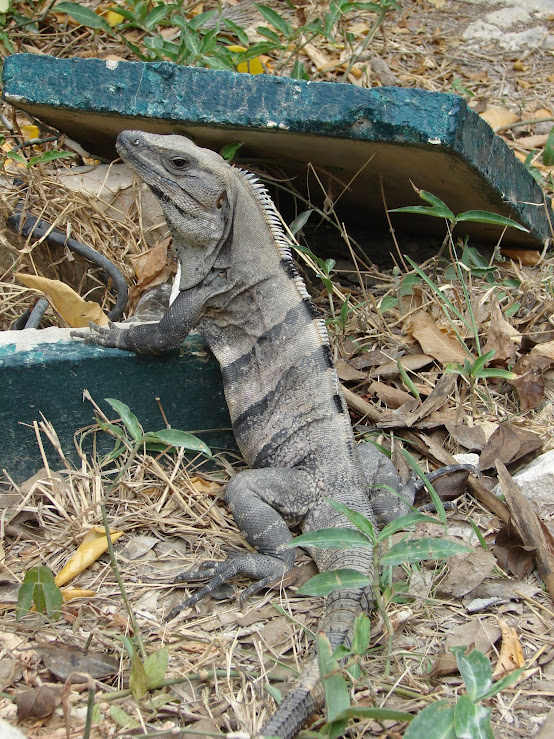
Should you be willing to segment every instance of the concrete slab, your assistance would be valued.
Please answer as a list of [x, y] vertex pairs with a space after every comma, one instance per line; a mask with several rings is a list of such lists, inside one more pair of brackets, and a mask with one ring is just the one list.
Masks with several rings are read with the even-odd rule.
[[[409, 181], [443, 199], [455, 213], [471, 209], [489, 210], [513, 218], [530, 229], [530, 235], [508, 228], [502, 243], [538, 247], [550, 235], [540, 188], [504, 142], [459, 96], [402, 88], [363, 88], [335, 83], [299, 81], [263, 75], [255, 76], [198, 68], [178, 67], [168, 62], [154, 63], [104, 61], [99, 59], [59, 59], [22, 53], [6, 58], [3, 71], [4, 99], [73, 137], [92, 152], [112, 157], [116, 135], [125, 128], [185, 134], [201, 145], [217, 149], [236, 139], [245, 142], [241, 154], [246, 159], [273, 160], [292, 174], [299, 174], [298, 163], [310, 162], [334, 173], [344, 184], [360, 172], [340, 202], [339, 217], [363, 223], [369, 231], [387, 230], [379, 183], [382, 178], [389, 208], [419, 203]], [[444, 233], [444, 224], [439, 219], [393, 214], [395, 229], [419, 233]], [[464, 230], [478, 243], [497, 243], [500, 228], [482, 224], [464, 224]]]
[[[213, 431], [198, 434], [215, 451], [224, 448], [236, 449], [224, 396], [219, 365], [198, 334], [191, 334], [179, 351], [157, 357], [140, 356], [130, 352], [88, 345], [71, 339], [69, 329], [50, 328], [0, 332], [0, 374], [4, 397], [0, 406], [0, 476], [4, 469], [19, 483], [33, 474], [43, 465], [32, 423], [45, 418], [53, 424], [65, 455], [78, 464], [73, 438], [75, 430], [91, 425], [95, 412], [90, 402], [82, 400], [85, 388], [111, 419], [116, 415], [103, 398], [112, 397], [129, 404], [146, 431], [155, 431], [166, 427], [159, 409], [158, 398], [172, 428], [195, 432], [205, 429]], [[44, 446], [53, 469], [61, 468], [60, 459], [46, 440]], [[114, 440], [100, 433], [98, 440], [101, 452], [106, 453], [114, 446]], [[92, 444], [90, 437], [85, 447], [89, 452]]]

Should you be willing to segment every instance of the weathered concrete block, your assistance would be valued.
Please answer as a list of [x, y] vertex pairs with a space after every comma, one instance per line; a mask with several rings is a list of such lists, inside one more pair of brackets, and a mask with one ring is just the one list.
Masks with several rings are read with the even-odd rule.
[[[541, 190], [503, 140], [458, 96], [405, 88], [362, 88], [338, 83], [304, 82], [265, 75], [254, 76], [199, 68], [181, 67], [168, 63], [115, 62], [96, 59], [59, 59], [23, 53], [6, 58], [3, 71], [4, 99], [72, 136], [92, 152], [112, 156], [116, 135], [126, 127], [190, 135], [198, 144], [216, 149], [231, 141], [242, 140], [244, 158], [273, 160], [298, 175], [298, 162], [310, 162], [331, 171], [345, 184], [360, 172], [340, 200], [339, 215], [364, 223], [368, 231], [387, 229], [379, 182], [382, 177], [389, 209], [419, 202], [409, 181], [443, 199], [455, 213], [471, 209], [490, 210], [515, 219], [530, 229], [530, 235], [508, 228], [502, 243], [538, 246], [549, 234]], [[444, 234], [444, 225], [440, 219], [393, 213], [395, 229]], [[464, 224], [464, 231], [481, 242], [496, 243], [501, 229], [486, 224]]]
[[[224, 397], [219, 365], [198, 334], [191, 334], [179, 350], [159, 357], [140, 356], [130, 352], [89, 345], [70, 339], [70, 329], [50, 329], [0, 332], [0, 380], [3, 395], [0, 407], [0, 473], [4, 469], [17, 481], [21, 481], [43, 466], [32, 423], [44, 417], [53, 424], [65, 455], [77, 461], [73, 439], [75, 431], [91, 424], [94, 414], [93, 406], [83, 399], [83, 390], [87, 390], [110, 418], [116, 415], [103, 398], [113, 397], [129, 405], [147, 432], [165, 428], [156, 397], [160, 403], [171, 426], [183, 430], [197, 432], [203, 429], [217, 429], [199, 436], [213, 448], [236, 448], [230, 428], [230, 421]], [[49, 461], [55, 469], [60, 466], [59, 457], [45, 441]], [[113, 441], [106, 436], [106, 451], [113, 447]]]

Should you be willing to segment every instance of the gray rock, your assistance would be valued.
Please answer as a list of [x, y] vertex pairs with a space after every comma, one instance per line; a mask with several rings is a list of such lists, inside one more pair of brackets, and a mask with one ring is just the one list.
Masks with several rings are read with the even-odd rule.
[[[518, 485], [525, 496], [537, 505], [542, 515], [554, 514], [554, 449], [539, 456], [512, 477]], [[498, 483], [493, 489], [493, 493], [499, 495], [503, 492], [501, 487]]]

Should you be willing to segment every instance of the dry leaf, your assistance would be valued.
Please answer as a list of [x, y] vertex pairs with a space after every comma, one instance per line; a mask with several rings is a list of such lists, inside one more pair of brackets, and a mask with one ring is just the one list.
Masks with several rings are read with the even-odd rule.
[[18, 692], [15, 697], [15, 701], [17, 706], [17, 721], [19, 722], [33, 718], [38, 719], [50, 716], [61, 703], [63, 691], [62, 687], [43, 684], [39, 688]]
[[505, 464], [511, 463], [542, 446], [542, 442], [539, 436], [523, 429], [515, 428], [507, 424], [501, 424], [495, 432], [490, 437], [480, 456], [479, 469], [484, 470], [494, 467], [497, 461], [501, 461]]
[[370, 377], [395, 377], [399, 376], [400, 372], [398, 368], [398, 362], [405, 370], [416, 371], [428, 365], [433, 361], [433, 357], [426, 354], [419, 353], [415, 354], [404, 355], [397, 360], [388, 360], [371, 370]]
[[[101, 556], [108, 548], [108, 544], [105, 531], [103, 527], [94, 527], [86, 534], [78, 548], [55, 578], [55, 584], [59, 587], [71, 580], [87, 568]], [[110, 531], [112, 543], [122, 536], [124, 532], [114, 531]]]
[[47, 645], [39, 645], [36, 649], [46, 667], [57, 679], [65, 681], [74, 672], [87, 673], [97, 680], [116, 674], [120, 666], [120, 660], [102, 652], [84, 651], [77, 647], [69, 647], [59, 642], [54, 642]]
[[517, 377], [512, 380], [508, 380], [508, 383], [514, 387], [518, 393], [520, 404], [520, 411], [525, 412], [535, 407], [542, 401], [545, 387], [544, 380], [542, 376], [542, 370], [550, 365], [550, 360], [537, 354], [523, 355], [518, 359], [513, 369]]
[[447, 597], [460, 598], [470, 592], [482, 582], [492, 571], [496, 565], [496, 559], [491, 551], [480, 549], [473, 552], [458, 554], [449, 559], [448, 573], [438, 586], [437, 593]]
[[491, 312], [486, 344], [482, 350], [485, 354], [493, 349], [495, 353], [491, 361], [493, 365], [508, 363], [513, 363], [516, 355], [516, 342], [519, 344], [521, 340], [521, 335], [505, 318], [497, 302], [494, 298], [491, 305]]
[[390, 408], [396, 409], [402, 406], [408, 401], [412, 399], [412, 397], [409, 393], [376, 381], [373, 381], [368, 388], [368, 393], [373, 394], [386, 405]]
[[545, 357], [553, 361], [554, 361], [554, 341], [548, 341], [550, 342], [541, 343], [537, 344], [532, 348], [530, 353], [530, 357], [540, 356], [541, 357]]
[[493, 552], [503, 570], [512, 574], [520, 579], [526, 576], [534, 567], [534, 548], [524, 546], [523, 542], [517, 531], [513, 525], [510, 523], [501, 528], [498, 532], [496, 536]]
[[508, 109], [498, 106], [488, 105], [485, 111], [481, 112], [480, 115], [493, 129], [503, 126], [510, 125], [520, 120], [519, 116]]
[[335, 363], [335, 369], [340, 380], [343, 381], [357, 381], [366, 379], [366, 373], [352, 367], [347, 362], [342, 359], [338, 359]]
[[501, 254], [506, 257], [513, 260], [515, 262], [519, 262], [524, 266], [535, 266], [540, 260], [540, 252], [529, 249], [516, 249], [501, 247]]
[[440, 329], [432, 317], [424, 311], [419, 311], [413, 315], [407, 327], [407, 331], [418, 341], [421, 346], [424, 353], [433, 357], [443, 364], [452, 363], [463, 363], [467, 356], [466, 352], [462, 348], [457, 340], [451, 337]]
[[493, 678], [497, 680], [524, 665], [525, 661], [521, 644], [515, 629], [507, 625], [503, 620], [499, 619], [498, 622], [502, 632], [502, 640], [499, 657], [493, 673]]
[[15, 276], [26, 286], [44, 293], [54, 308], [71, 328], [87, 327], [91, 321], [100, 326], [108, 325], [109, 320], [98, 304], [92, 301], [86, 301], [82, 298], [70, 287], [62, 282], [34, 275], [28, 275], [16, 272]]
[[469, 426], [463, 423], [457, 424], [447, 423], [445, 425], [452, 438], [460, 445], [469, 450], [476, 450], [481, 451], [484, 447], [487, 440], [484, 428], [481, 426]]

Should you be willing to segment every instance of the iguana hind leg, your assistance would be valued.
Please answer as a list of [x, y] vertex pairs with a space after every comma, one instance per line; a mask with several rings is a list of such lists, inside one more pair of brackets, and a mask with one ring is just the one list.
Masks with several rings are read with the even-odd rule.
[[226, 500], [236, 522], [248, 541], [259, 552], [234, 555], [222, 562], [210, 564], [202, 569], [183, 573], [177, 577], [176, 582], [193, 581], [210, 577], [210, 582], [169, 613], [168, 620], [175, 617], [183, 608], [192, 605], [235, 576], [242, 575], [256, 580], [243, 593], [241, 599], [246, 598], [283, 575], [294, 566], [294, 549], [287, 548], [288, 541], [292, 538], [287, 523], [292, 524], [301, 520], [318, 494], [316, 484], [308, 474], [294, 469], [265, 468], [241, 472], [229, 481], [226, 491]]

